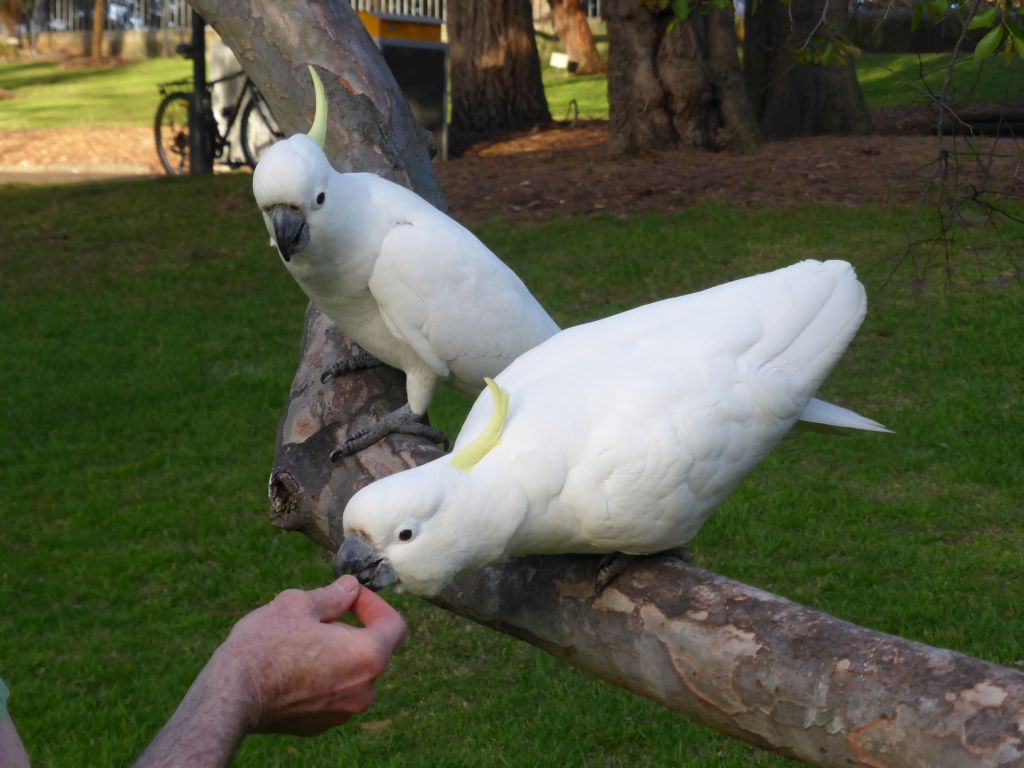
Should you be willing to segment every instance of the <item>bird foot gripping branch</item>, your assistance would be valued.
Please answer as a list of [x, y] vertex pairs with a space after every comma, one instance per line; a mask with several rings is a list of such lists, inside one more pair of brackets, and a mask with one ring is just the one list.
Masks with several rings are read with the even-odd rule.
[[320, 380], [321, 384], [326, 384], [332, 379], [344, 374], [377, 367], [382, 365], [381, 361], [368, 352], [353, 345], [356, 348], [351, 355], [342, 358], [336, 361], [322, 373]]
[[369, 426], [353, 432], [340, 447], [331, 453], [331, 462], [337, 462], [364, 449], [382, 439], [389, 434], [400, 433], [417, 435], [425, 438], [437, 445], [443, 445], [445, 451], [449, 450], [449, 439], [443, 432], [424, 423], [423, 419], [412, 412], [409, 406], [405, 405], [401, 408], [393, 411]]

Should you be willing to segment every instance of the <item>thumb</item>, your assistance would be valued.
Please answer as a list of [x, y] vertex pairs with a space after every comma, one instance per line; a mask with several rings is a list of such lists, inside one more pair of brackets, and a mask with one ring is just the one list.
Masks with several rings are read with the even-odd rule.
[[355, 578], [350, 575], [345, 575], [327, 586], [310, 590], [308, 594], [313, 602], [313, 612], [322, 623], [331, 623], [340, 618], [349, 611], [360, 592], [360, 586]]

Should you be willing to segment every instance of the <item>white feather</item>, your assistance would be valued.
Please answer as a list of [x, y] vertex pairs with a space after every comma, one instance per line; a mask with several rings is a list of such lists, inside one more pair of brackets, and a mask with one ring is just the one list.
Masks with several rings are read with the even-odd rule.
[[[274, 229], [268, 213], [274, 205], [287, 205], [303, 213], [309, 230], [309, 244], [284, 264], [312, 301], [362, 347], [385, 363], [405, 371], [410, 406], [415, 413], [425, 413], [438, 379], [473, 393], [481, 391], [484, 376], [494, 377], [520, 354], [558, 332], [557, 326], [533, 297], [520, 279], [469, 231], [407, 189], [369, 173], [335, 173], [320, 148], [303, 134], [271, 146], [254, 173], [253, 190], [272, 237]], [[325, 194], [322, 206], [316, 202], [319, 193]]]
[[[795, 424], [855, 333], [867, 309], [864, 291], [849, 264], [809, 262], [644, 307], [562, 332], [523, 355], [495, 379], [511, 401], [500, 442], [470, 471], [455, 469], [448, 457], [376, 482], [354, 496], [344, 515], [346, 531], [359, 531], [384, 555], [411, 590], [430, 595], [461, 571], [512, 556], [547, 553], [590, 552], [652, 553], [681, 545], [692, 539], [711, 512]], [[477, 437], [490, 417], [492, 397], [484, 392], [475, 403], [454, 446], [453, 454]], [[422, 526], [414, 543], [394, 540], [395, 520], [418, 519]], [[813, 406], [809, 415], [842, 411]]]

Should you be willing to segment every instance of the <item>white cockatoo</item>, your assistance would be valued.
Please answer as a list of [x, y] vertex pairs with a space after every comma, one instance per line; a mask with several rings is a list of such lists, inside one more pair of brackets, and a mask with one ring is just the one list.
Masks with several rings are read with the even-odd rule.
[[413, 432], [440, 441], [444, 436], [422, 423], [438, 381], [447, 381], [471, 394], [481, 392], [485, 377], [494, 377], [518, 356], [558, 332], [558, 328], [520, 279], [468, 230], [412, 192], [372, 173], [337, 173], [323, 152], [326, 129], [326, 102], [320, 77], [309, 67], [316, 93], [316, 113], [310, 134], [298, 134], [272, 145], [254, 171], [253, 191], [271, 237], [287, 269], [316, 306], [368, 353], [334, 364], [323, 377], [382, 362], [405, 372], [408, 403], [362, 432], [350, 436], [334, 457], [352, 454], [392, 432]]
[[433, 596], [459, 573], [519, 555], [568, 553], [658, 553], [690, 542], [713, 510], [800, 419], [835, 427], [887, 431], [886, 427], [843, 408], [812, 398], [855, 335], [867, 309], [864, 290], [849, 263], [805, 261], [787, 268], [656, 303], [563, 331], [518, 359], [491, 382], [472, 407], [450, 455], [372, 483], [353, 496], [344, 512], [344, 537], [335, 565], [376, 589], [399, 580], [413, 593]]

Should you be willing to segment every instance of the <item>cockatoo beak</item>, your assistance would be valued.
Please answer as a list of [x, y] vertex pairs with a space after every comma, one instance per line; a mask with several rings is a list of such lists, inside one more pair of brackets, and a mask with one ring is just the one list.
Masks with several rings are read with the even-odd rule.
[[363, 585], [375, 591], [394, 584], [398, 579], [390, 562], [378, 554], [368, 542], [359, 533], [350, 533], [343, 541], [336, 555], [334, 571], [336, 577], [346, 574], [352, 574]]
[[304, 216], [301, 212], [284, 205], [278, 205], [271, 208], [270, 216], [274, 231], [274, 240], [285, 262], [290, 261], [291, 256], [302, 251], [307, 245], [309, 241], [309, 229]]

